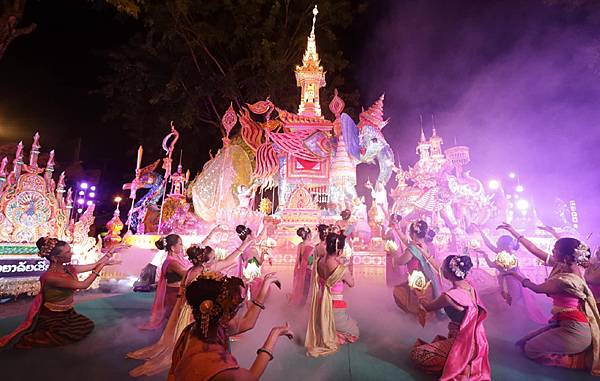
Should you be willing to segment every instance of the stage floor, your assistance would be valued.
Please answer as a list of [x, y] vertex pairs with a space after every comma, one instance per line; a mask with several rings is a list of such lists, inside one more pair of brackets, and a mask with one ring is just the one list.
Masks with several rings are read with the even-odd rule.
[[[351, 316], [357, 319], [361, 332], [360, 340], [355, 344], [344, 346], [334, 355], [324, 358], [314, 359], [306, 357], [302, 346], [284, 339], [279, 340], [274, 357], [262, 380], [310, 381], [391, 380], [435, 380], [435, 377], [421, 373], [412, 367], [408, 357], [409, 349], [418, 336], [429, 341], [437, 334], [446, 334], [446, 322], [433, 323], [422, 329], [413, 318], [404, 314], [394, 304], [390, 289], [377, 282], [360, 281], [355, 288], [348, 291], [347, 296]], [[141, 362], [125, 359], [127, 352], [152, 343], [160, 336], [160, 332], [141, 332], [136, 327], [148, 318], [153, 295], [129, 293], [80, 303], [76, 309], [96, 322], [95, 331], [82, 342], [62, 348], [22, 351], [7, 349], [0, 351], [0, 379], [9, 381], [41, 379], [47, 381], [107, 381], [131, 380], [127, 372]], [[493, 380], [591, 380], [596, 379], [583, 372], [544, 367], [526, 359], [513, 344], [518, 338], [538, 326], [526, 321], [518, 321], [525, 315], [520, 311], [500, 311], [490, 308], [490, 316], [486, 325], [491, 348], [492, 376]], [[274, 289], [255, 329], [243, 335], [240, 341], [233, 343], [233, 352], [243, 367], [251, 366], [256, 351], [273, 325], [288, 321], [299, 338], [303, 340], [306, 324], [307, 311], [290, 308], [286, 301], [290, 278], [281, 273], [284, 290]], [[7, 333], [21, 321], [22, 316], [0, 319], [0, 335]], [[165, 373], [145, 380], [165, 380]], [[546, 303], [542, 297], [539, 302]]]

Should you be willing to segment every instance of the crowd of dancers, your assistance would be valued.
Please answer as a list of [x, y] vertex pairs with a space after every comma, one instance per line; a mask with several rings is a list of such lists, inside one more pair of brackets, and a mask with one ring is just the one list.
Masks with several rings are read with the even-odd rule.
[[[273, 327], [250, 368], [241, 367], [231, 352], [231, 339], [252, 330], [266, 306], [272, 286], [282, 288], [276, 273], [252, 274], [247, 271], [251, 267], [260, 269], [267, 257], [259, 242], [265, 238], [266, 228], [256, 233], [244, 225], [235, 226], [240, 246], [228, 253], [219, 253], [209, 245], [214, 235], [229, 228], [221, 225], [215, 227], [204, 240], [185, 249], [180, 236], [171, 234], [158, 240], [156, 246], [166, 254], [161, 265], [149, 320], [139, 328], [149, 330], [162, 329], [162, 335], [153, 345], [128, 353], [126, 357], [145, 361], [129, 373], [133, 377], [153, 375], [168, 371], [168, 381], [227, 380], [259, 380], [274, 355], [278, 337], [294, 338], [288, 323]], [[447, 336], [438, 335], [431, 343], [417, 339], [409, 354], [414, 365], [425, 372], [438, 374], [441, 380], [492, 380], [488, 341], [484, 325], [488, 313], [477, 290], [478, 269], [469, 253], [446, 255], [438, 251], [433, 243], [434, 234], [423, 220], [407, 221], [392, 213], [386, 234], [386, 280], [394, 300], [403, 313], [414, 316], [423, 326], [431, 319], [448, 321]], [[594, 375], [600, 375], [600, 319], [594, 291], [600, 291], [600, 266], [597, 258], [593, 260], [589, 247], [576, 238], [560, 237], [551, 228], [545, 228], [558, 238], [551, 253], [545, 252], [507, 223], [497, 228], [506, 232], [494, 245], [483, 231], [476, 226], [488, 251], [514, 253], [520, 245], [552, 269], [545, 281], [538, 285], [525, 277], [517, 266], [508, 270], [490, 259], [486, 249], [474, 249], [496, 273], [499, 295], [508, 306], [521, 306], [533, 322], [546, 324], [543, 328], [526, 336], [517, 343], [528, 358], [545, 365], [588, 370]], [[308, 310], [308, 320], [303, 342], [308, 356], [319, 357], [335, 353], [341, 345], [357, 342], [360, 336], [359, 325], [349, 315], [343, 289], [355, 286], [352, 247], [353, 228], [348, 211], [344, 211], [336, 225], [317, 225], [314, 239], [311, 227], [302, 227], [296, 231], [301, 240], [297, 247], [289, 304]], [[39, 254], [50, 262], [50, 267], [40, 278], [41, 287], [24, 322], [12, 333], [0, 339], [0, 347], [11, 345], [19, 349], [62, 346], [82, 340], [94, 329], [94, 322], [74, 311], [74, 291], [88, 288], [96, 279], [103, 268], [117, 263], [109, 252], [97, 262], [89, 265], [71, 265], [71, 247], [65, 242], [47, 236], [38, 241]], [[535, 300], [535, 294], [543, 294], [552, 299], [552, 317], [547, 320]], [[419, 285], [409, 278], [417, 272], [425, 276]], [[80, 273], [90, 273], [86, 279], [79, 280]]]

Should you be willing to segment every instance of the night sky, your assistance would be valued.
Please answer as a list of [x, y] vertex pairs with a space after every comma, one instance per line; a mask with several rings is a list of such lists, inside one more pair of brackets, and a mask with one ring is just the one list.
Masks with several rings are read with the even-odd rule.
[[[449, 148], [455, 142], [470, 146], [473, 173], [483, 181], [504, 176], [510, 171], [518, 172], [528, 194], [542, 212], [549, 209], [555, 197], [579, 202], [586, 233], [595, 229], [599, 220], [600, 154], [597, 147], [600, 142], [600, 10], [594, 7], [566, 8], [547, 1], [430, 1], [373, 1], [364, 19], [357, 20], [351, 33], [338, 37], [344, 41], [345, 51], [354, 64], [351, 74], [361, 94], [362, 103], [368, 107], [382, 92], [386, 94], [385, 113], [393, 119], [384, 131], [403, 166], [412, 165], [416, 159], [414, 150], [419, 131], [419, 114], [423, 113], [426, 133], [430, 133], [431, 114], [435, 114], [438, 131]], [[39, 1], [28, 2], [24, 22], [35, 21], [39, 26], [33, 33], [15, 40], [0, 63], [0, 144], [23, 140], [29, 145], [32, 133], [40, 131], [44, 149], [56, 148], [59, 161], [66, 164], [72, 160], [78, 138], [82, 140], [81, 159], [85, 168], [103, 170], [100, 188], [105, 201], [110, 200], [133, 171], [135, 143], [118, 125], [102, 122], [107, 106], [105, 99], [93, 93], [100, 86], [99, 77], [107, 73], [106, 52], [125, 43], [140, 26], [96, 1]], [[368, 170], [361, 169], [359, 179], [364, 179]], [[216, 150], [221, 142], [209, 142]]]

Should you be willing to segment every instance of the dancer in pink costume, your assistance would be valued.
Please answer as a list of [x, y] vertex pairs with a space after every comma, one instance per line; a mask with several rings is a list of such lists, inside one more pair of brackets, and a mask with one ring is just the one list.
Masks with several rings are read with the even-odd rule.
[[[545, 294], [553, 299], [552, 318], [547, 326], [526, 336], [517, 343], [523, 348], [527, 357], [544, 365], [562, 367], [573, 369], [590, 369], [593, 376], [600, 376], [600, 319], [595, 298], [584, 280], [584, 272], [589, 263], [591, 255], [589, 248], [575, 238], [560, 238], [555, 244], [552, 254], [552, 262], [560, 265], [560, 271], [553, 271], [549, 278], [542, 284], [536, 284], [517, 272], [508, 272], [507, 275], [514, 277], [525, 287], [537, 293]], [[527, 241], [521, 236], [520, 241]], [[507, 230], [511, 228], [508, 224]]]
[[293, 289], [290, 299], [290, 303], [294, 305], [301, 306], [305, 304], [310, 288], [310, 284], [312, 264], [314, 259], [313, 255], [314, 247], [310, 242], [312, 235], [311, 230], [307, 227], [302, 227], [297, 230], [297, 235], [302, 238], [302, 242], [298, 245], [296, 262], [294, 268]]
[[469, 256], [462, 256], [450, 255], [443, 261], [442, 268], [444, 277], [452, 283], [452, 288], [433, 301], [428, 303], [423, 297], [419, 313], [421, 322], [424, 326], [426, 313], [443, 309], [451, 320], [448, 326], [449, 331], [448, 338], [437, 336], [430, 344], [418, 339], [411, 351], [411, 358], [417, 367], [431, 373], [441, 373], [440, 381], [491, 381], [491, 373], [488, 355], [489, 347], [483, 322], [487, 316], [487, 311], [483, 306], [473, 285], [466, 280], [469, 271], [473, 266]]
[[175, 234], [170, 234], [156, 241], [156, 248], [167, 251], [167, 256], [162, 266], [159, 280], [152, 308], [150, 320], [139, 328], [145, 330], [154, 330], [160, 328], [165, 320], [168, 319], [176, 303], [181, 280], [182, 280], [191, 264], [183, 258], [183, 244], [179, 235]]

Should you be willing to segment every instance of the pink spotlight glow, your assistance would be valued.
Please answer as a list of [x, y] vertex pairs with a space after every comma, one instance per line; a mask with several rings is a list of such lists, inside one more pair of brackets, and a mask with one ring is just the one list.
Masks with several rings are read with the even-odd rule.
[[488, 186], [491, 190], [497, 190], [499, 189], [501, 184], [500, 183], [498, 180], [494, 179], [493, 179], [489, 181]]

